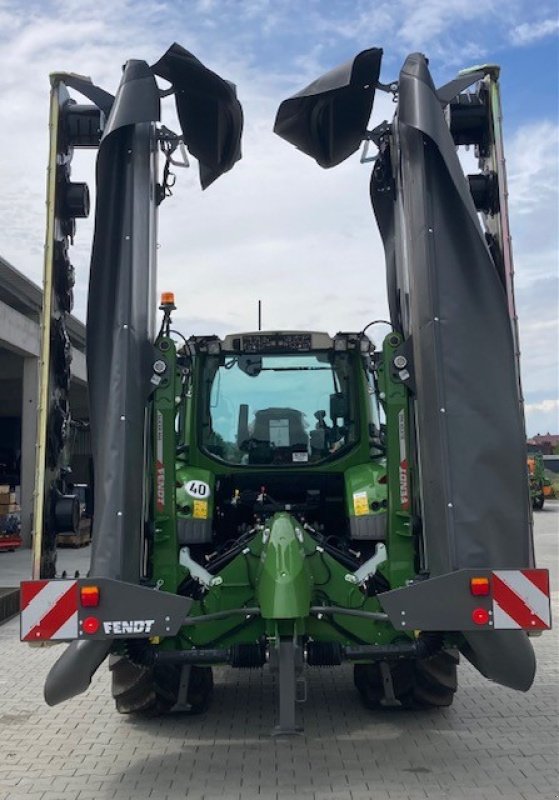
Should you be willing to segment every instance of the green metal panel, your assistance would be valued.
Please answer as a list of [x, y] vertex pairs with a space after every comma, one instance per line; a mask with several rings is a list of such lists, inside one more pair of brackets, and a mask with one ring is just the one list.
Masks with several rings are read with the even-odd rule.
[[209, 519], [213, 517], [215, 500], [214, 493], [215, 481], [214, 474], [208, 470], [178, 462], [176, 468], [176, 503], [179, 516], [194, 519]]
[[270, 521], [264, 533], [265, 542], [261, 558], [261, 566], [258, 577], [256, 595], [264, 619], [282, 619], [305, 618], [309, 613], [311, 594], [311, 576], [306, 565], [302, 527], [289, 513], [277, 513]]
[[174, 342], [170, 338], [162, 337], [156, 343], [161, 359], [167, 366], [153, 397], [153, 442], [154, 464], [153, 495], [153, 516], [154, 526], [151, 562], [151, 576], [163, 591], [175, 592], [185, 573], [178, 561], [178, 546], [176, 530], [175, 474], [176, 444], [175, 422], [176, 414], [177, 377], [176, 354]]
[[409, 401], [408, 389], [400, 379], [394, 365], [395, 352], [402, 343], [400, 334], [393, 333], [385, 338], [383, 349], [383, 360], [379, 370], [379, 380], [382, 401], [386, 417], [387, 474], [388, 482], [388, 535], [387, 542], [388, 560], [383, 572], [393, 588], [404, 585], [406, 580], [413, 579], [415, 572], [415, 545], [412, 528], [413, 466], [410, 462], [410, 432], [408, 407]]
[[373, 612], [381, 610], [376, 597], [367, 597], [359, 587], [347, 580], [348, 570], [320, 548], [308, 533], [303, 532], [303, 543], [296, 534], [297, 521], [287, 513], [275, 516], [274, 537], [262, 531], [256, 533], [243, 552], [218, 573], [223, 583], [211, 587], [203, 599], [194, 604], [189, 616], [193, 617], [234, 608], [261, 606], [262, 613], [268, 620], [236, 616], [182, 629], [175, 646], [188, 649], [194, 646], [227, 646], [237, 643], [254, 643], [265, 633], [273, 637], [295, 627], [297, 633], [310, 636], [313, 640], [346, 644], [382, 644], [389, 643], [402, 636], [402, 632], [396, 632], [390, 623], [340, 615], [320, 618], [308, 616], [309, 605], [330, 605]]
[[[318, 641], [335, 641], [344, 644], [386, 644], [403, 635], [389, 623], [337, 614], [320, 618], [309, 615], [310, 606], [325, 605], [375, 612], [381, 610], [378, 601], [353, 582], [347, 568], [323, 550], [295, 517], [286, 512], [278, 513], [258, 528], [241, 552], [216, 575], [219, 579], [193, 605], [189, 616], [194, 617], [237, 608], [260, 607], [262, 617], [237, 615], [182, 628], [178, 637], [164, 641], [163, 647], [226, 647], [236, 643], [255, 643], [264, 635], [271, 638], [296, 632]], [[408, 449], [408, 391], [391, 367], [396, 349], [401, 344], [401, 338], [391, 333], [385, 342], [379, 373], [381, 396], [387, 419], [386, 459], [372, 451], [368, 433], [371, 416], [367, 381], [360, 354], [353, 354], [359, 430], [363, 432], [356, 446], [337, 460], [276, 470], [303, 477], [310, 472], [344, 474], [346, 489], [345, 511], [348, 516], [355, 514], [354, 495], [365, 491], [367, 503], [380, 502], [382, 513], [388, 513], [387, 547], [389, 558], [379, 569], [393, 587], [401, 586], [414, 575], [415, 550], [411, 522], [411, 466], [402, 455], [402, 441]], [[156, 392], [154, 405], [163, 422], [164, 442], [175, 469], [165, 472], [166, 490], [172, 496], [164, 515], [156, 512], [156, 534], [153, 563], [153, 578], [174, 581], [175, 589], [188, 571], [178, 566], [178, 544], [175, 530], [176, 506], [184, 508], [195, 499], [185, 488], [189, 481], [202, 482], [209, 487], [209, 497], [202, 498], [208, 505], [208, 518], [213, 517], [215, 484], [220, 475], [262, 475], [262, 468], [227, 464], [198, 450], [201, 394], [202, 357], [196, 356], [192, 386], [182, 399], [184, 414], [180, 429], [189, 431], [189, 442], [175, 432], [176, 399], [180, 394], [181, 371], [175, 371], [175, 385], [161, 385]], [[183, 446], [175, 460], [174, 447], [176, 441]], [[385, 474], [388, 483], [379, 483]], [[384, 499], [389, 508], [381, 507]]]
[[[379, 483], [380, 480], [385, 478], [385, 469], [377, 463], [369, 462], [370, 463], [357, 465], [346, 470], [345, 475], [346, 497], [346, 511], [348, 516], [361, 516], [366, 514], [371, 515], [381, 513], [386, 510], [387, 498], [386, 482]], [[378, 504], [380, 508], [374, 512], [372, 508], [373, 503]]]

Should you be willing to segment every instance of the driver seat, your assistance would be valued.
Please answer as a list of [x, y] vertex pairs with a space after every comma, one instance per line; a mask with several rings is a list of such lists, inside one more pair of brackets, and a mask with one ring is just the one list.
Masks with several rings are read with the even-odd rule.
[[304, 426], [303, 415], [300, 411], [290, 408], [268, 408], [256, 412], [251, 437], [255, 444], [249, 453], [249, 463], [272, 463], [276, 455], [287, 455], [298, 452], [308, 453], [309, 438]]

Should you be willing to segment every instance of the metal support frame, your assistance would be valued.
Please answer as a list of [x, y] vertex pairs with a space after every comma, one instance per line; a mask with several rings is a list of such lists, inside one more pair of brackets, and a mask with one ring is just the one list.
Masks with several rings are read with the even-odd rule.
[[384, 696], [381, 700], [381, 705], [387, 707], [401, 707], [401, 702], [396, 698], [392, 674], [389, 664], [385, 661], [381, 661], [379, 665], [381, 675], [383, 683]]
[[296, 668], [296, 650], [297, 646], [294, 639], [280, 638], [277, 648], [278, 682], [278, 711], [279, 721], [272, 732], [272, 735], [290, 735], [302, 733], [302, 728], [296, 725], [296, 707], [297, 691]]
[[24, 547], [30, 547], [33, 515], [34, 495], [34, 483], [36, 464], [37, 414], [37, 403], [39, 380], [38, 358], [34, 357], [26, 357], [24, 361], [21, 418], [21, 474], [20, 478], [21, 492], [20, 502], [21, 508], [21, 534]]
[[187, 699], [192, 666], [189, 664], [184, 664], [181, 669], [179, 687], [177, 695], [177, 700], [172, 710], [175, 711], [190, 711], [190, 706]]

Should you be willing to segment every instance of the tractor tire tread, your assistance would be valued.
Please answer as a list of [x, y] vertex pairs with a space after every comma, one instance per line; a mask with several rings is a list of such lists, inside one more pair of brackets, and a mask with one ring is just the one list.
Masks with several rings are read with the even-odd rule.
[[[159, 665], [155, 667], [144, 666], [136, 664], [125, 657], [120, 657], [110, 664], [112, 676], [112, 693], [118, 713], [125, 714], [134, 714], [145, 717], [152, 717], [169, 713], [177, 703], [180, 680], [181, 668], [176, 665]], [[187, 696], [187, 701], [190, 707], [186, 713], [193, 715], [202, 713], [209, 707], [213, 689], [213, 678], [211, 668], [193, 666], [191, 672]]]
[[[392, 678], [395, 697], [406, 710], [448, 707], [452, 704], [457, 687], [457, 666], [459, 662], [459, 656], [456, 650], [442, 651], [442, 652], [423, 660], [401, 660], [391, 664]], [[354, 669], [354, 682], [364, 706], [372, 710], [380, 708], [384, 697], [383, 682], [379, 664], [357, 664]]]

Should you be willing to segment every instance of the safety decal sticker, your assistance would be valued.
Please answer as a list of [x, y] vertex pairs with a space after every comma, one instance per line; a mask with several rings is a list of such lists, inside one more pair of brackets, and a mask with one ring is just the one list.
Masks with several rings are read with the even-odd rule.
[[365, 490], [360, 492], [355, 492], [353, 496], [354, 515], [359, 516], [365, 515], [369, 513], [369, 506], [367, 493]]
[[22, 641], [65, 640], [77, 638], [78, 634], [78, 594], [77, 581], [59, 580], [43, 580], [37, 581], [21, 582], [21, 594], [20, 637]]
[[549, 629], [551, 625], [549, 574], [547, 570], [539, 569], [530, 570], [510, 570], [494, 571], [492, 580], [493, 618], [495, 629]]
[[208, 519], [208, 502], [199, 500], [194, 500], [193, 505], [193, 519]]

